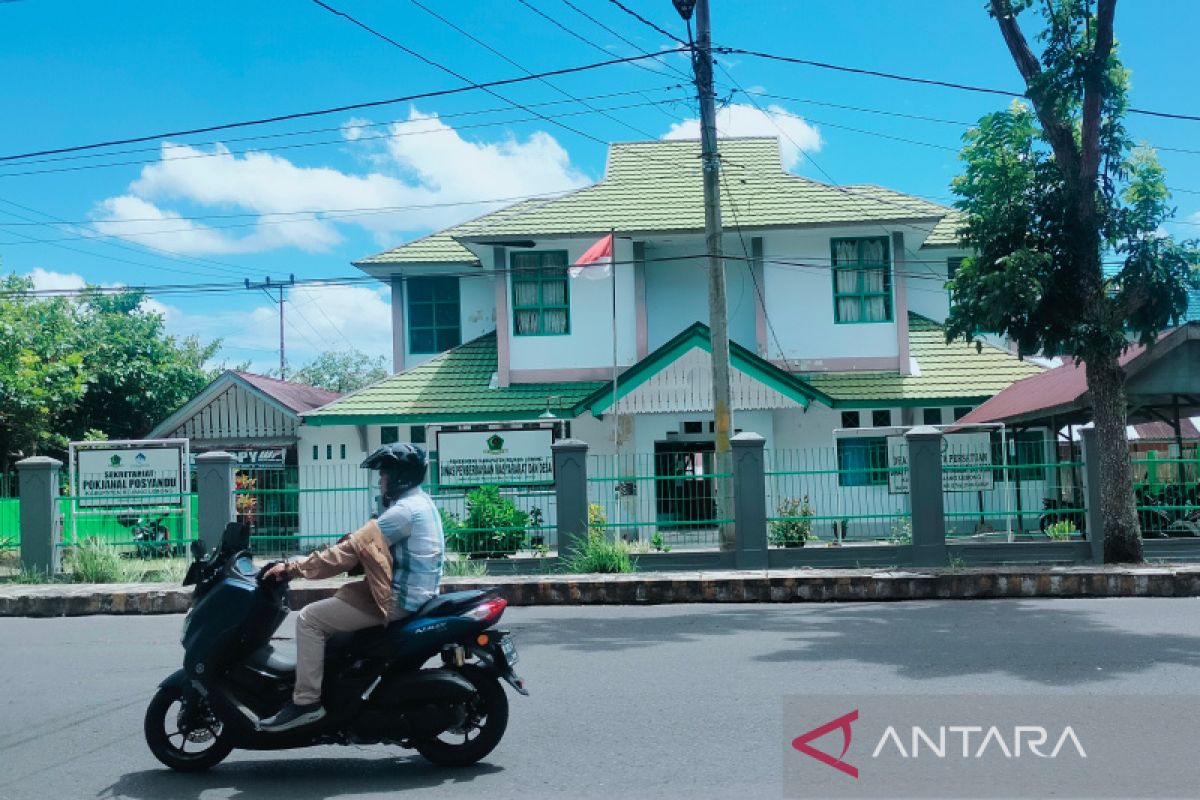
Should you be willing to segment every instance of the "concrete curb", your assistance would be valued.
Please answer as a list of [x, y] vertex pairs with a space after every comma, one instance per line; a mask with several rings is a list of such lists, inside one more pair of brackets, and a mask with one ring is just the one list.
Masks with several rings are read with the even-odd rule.
[[[877, 570], [798, 570], [640, 573], [621, 575], [490, 576], [485, 578], [449, 578], [443, 583], [443, 592], [495, 586], [512, 605], [551, 605], [784, 602], [865, 602], [942, 599], [1168, 597], [1200, 597], [1200, 565], [1057, 567]], [[162, 614], [187, 612], [192, 590], [161, 584], [0, 585], [0, 617], [47, 617], [104, 614]], [[293, 586], [290, 603], [294, 610], [333, 594], [340, 581], [299, 582]]]

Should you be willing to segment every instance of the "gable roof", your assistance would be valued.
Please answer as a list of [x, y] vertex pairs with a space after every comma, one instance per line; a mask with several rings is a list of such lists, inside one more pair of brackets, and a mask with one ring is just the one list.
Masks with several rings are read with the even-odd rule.
[[340, 394], [304, 384], [284, 381], [252, 373], [227, 370], [211, 382], [195, 396], [157, 425], [147, 434], [147, 438], [158, 438], [179, 428], [189, 419], [233, 387], [239, 387], [287, 417], [297, 421], [300, 413], [319, 407], [339, 398]]
[[963, 248], [959, 235], [959, 230], [965, 223], [965, 215], [956, 210], [951, 210], [936, 225], [922, 245], [922, 249], [938, 247]]
[[1015, 381], [1043, 372], [1042, 368], [998, 348], [986, 344], [978, 351], [973, 343], [961, 342], [946, 344], [944, 328], [923, 316], [909, 312], [909, 350], [916, 369], [912, 375], [902, 375], [897, 372], [837, 372], [815, 373], [805, 376], [811, 386], [831, 397], [834, 408], [860, 408], [932, 405], [977, 404], [1003, 390]]
[[[707, 325], [697, 321], [623, 373], [618, 378], [616, 401], [618, 402], [695, 347], [711, 354], [711, 332]], [[830, 404], [830, 399], [801, 379], [779, 368], [731, 340], [730, 345], [730, 366], [806, 408], [812, 399], [817, 399]], [[594, 414], [604, 413], [614, 402], [612, 382], [607, 382], [579, 403], [577, 411], [589, 410]]]
[[[1086, 365], [1072, 362], [1025, 379], [1008, 387], [963, 418], [962, 422], [1018, 422], [1044, 419], [1050, 416], [1090, 410], [1091, 402], [1087, 387]], [[1117, 361], [1126, 370], [1126, 398], [1133, 403], [1137, 394], [1135, 377], [1155, 361], [1190, 342], [1194, 348], [1200, 340], [1200, 322], [1189, 322], [1161, 334], [1152, 349], [1138, 343], [1131, 345]], [[1184, 409], [1196, 407], [1195, 401], [1183, 405]], [[1200, 386], [1200, 376], [1194, 376], [1193, 380]]]
[[491, 332], [446, 352], [415, 368], [387, 378], [304, 416], [304, 422], [314, 425], [401, 423], [534, 420], [549, 409], [563, 416], [603, 383], [586, 382], [517, 384], [502, 388], [491, 386], [497, 367], [496, 333]]
[[272, 398], [290, 410], [299, 413], [317, 408], [341, 397], [341, 393], [331, 391], [305, 384], [286, 381], [248, 372], [230, 371], [262, 393]]
[[[531, 205], [515, 213], [485, 216], [465, 226], [456, 236], [464, 240], [497, 236], [541, 236], [589, 234], [610, 231], [700, 231], [704, 229], [703, 192], [699, 140], [658, 140], [610, 144], [606, 177], [598, 183], [558, 199]], [[788, 173], [782, 167], [778, 138], [722, 138], [719, 143], [725, 177], [722, 189], [723, 214], [732, 219], [735, 215], [742, 228], [792, 226], [922, 219], [934, 222], [947, 214], [948, 208], [908, 195], [872, 186], [836, 187]]]
[[[704, 223], [699, 141], [690, 140], [611, 143], [606, 175], [599, 183], [556, 197], [532, 198], [355, 262], [361, 268], [392, 264], [449, 263], [479, 265], [477, 257], [460, 242], [499, 236], [582, 235], [609, 231], [702, 231]], [[723, 215], [745, 227], [791, 226], [907, 220], [937, 221], [953, 210], [904, 193], [873, 185], [833, 186], [794, 175], [783, 170], [777, 138], [723, 138], [718, 141], [726, 174], [722, 195]]]

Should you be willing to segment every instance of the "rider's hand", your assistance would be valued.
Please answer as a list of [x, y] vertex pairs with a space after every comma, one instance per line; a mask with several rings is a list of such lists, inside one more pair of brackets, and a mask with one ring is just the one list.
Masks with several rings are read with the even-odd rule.
[[287, 579], [287, 566], [286, 562], [279, 562], [270, 567], [263, 576], [263, 581], [282, 581]]

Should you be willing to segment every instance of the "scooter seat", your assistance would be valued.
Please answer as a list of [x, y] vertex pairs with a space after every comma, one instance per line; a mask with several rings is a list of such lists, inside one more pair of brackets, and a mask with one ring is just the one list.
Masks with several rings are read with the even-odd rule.
[[454, 615], [467, 608], [475, 605], [484, 597], [492, 592], [484, 590], [467, 590], [442, 594], [431, 599], [424, 604], [411, 616], [400, 622], [406, 624], [418, 618]]

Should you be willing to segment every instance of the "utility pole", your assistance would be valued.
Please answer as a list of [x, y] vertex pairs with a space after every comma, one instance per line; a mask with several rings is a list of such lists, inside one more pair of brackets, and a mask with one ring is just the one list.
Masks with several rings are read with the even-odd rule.
[[[726, 286], [722, 244], [722, 224], [720, 204], [720, 157], [717, 145], [710, 14], [708, 0], [673, 0], [674, 5], [689, 27], [693, 8], [696, 16], [696, 34], [692, 44], [692, 62], [699, 99], [701, 123], [701, 159], [702, 165], [706, 248], [709, 264], [708, 282], [709, 324], [711, 339], [712, 383], [716, 466], [716, 509], [719, 519], [730, 520], [733, 509], [733, 491], [731, 437], [732, 430], [729, 349]], [[735, 526], [731, 521], [720, 524], [720, 546], [724, 551], [735, 547]]]
[[[277, 302], [279, 306], [279, 371], [281, 380], [286, 379], [285, 368], [284, 305], [284, 292], [285, 286], [293, 286], [295, 282], [294, 274], [289, 274], [288, 282], [273, 282], [268, 275], [263, 283], [251, 283], [249, 279], [244, 279], [244, 284], [247, 290], [254, 289], [262, 289], [273, 302]], [[271, 289], [278, 289], [278, 301], [271, 293]]]

